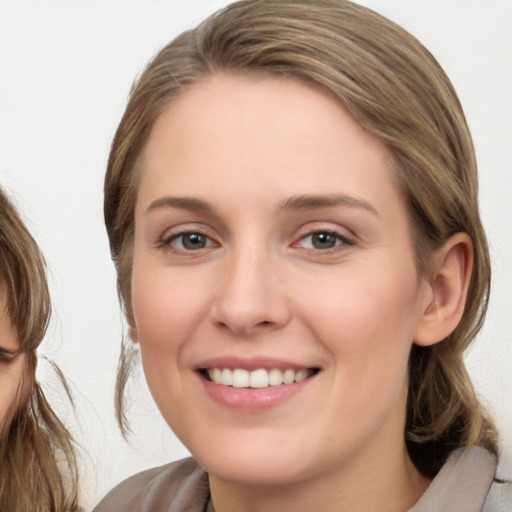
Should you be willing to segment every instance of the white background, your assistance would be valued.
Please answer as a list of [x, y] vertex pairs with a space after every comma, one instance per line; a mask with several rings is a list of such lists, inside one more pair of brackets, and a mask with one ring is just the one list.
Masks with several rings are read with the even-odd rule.
[[[122, 329], [115, 288], [115, 277], [102, 220], [102, 182], [110, 142], [122, 113], [132, 80], [155, 51], [169, 40], [227, 2], [203, 0], [134, 1], [122, 0], [74, 0], [52, 1], [5, 0], [0, 3], [0, 183], [13, 194], [25, 220], [48, 259], [55, 316], [41, 352], [57, 361], [71, 382], [78, 407], [74, 416], [47, 364], [42, 363], [37, 374], [58, 411], [66, 417], [81, 447], [81, 463], [84, 486], [84, 503], [88, 508], [118, 481], [135, 472], [186, 455], [184, 449], [161, 420], [141, 377], [133, 381], [130, 415], [134, 432], [129, 446], [121, 438], [114, 419], [113, 404], [114, 379]], [[466, 111], [475, 142], [480, 169], [482, 213], [489, 237], [494, 268], [492, 300], [486, 326], [466, 359], [476, 386], [502, 429], [502, 475], [512, 477], [512, 277], [512, 214], [509, 202], [512, 190], [512, 1], [508, 0], [367, 0], [362, 2], [398, 22], [420, 39], [438, 59], [452, 79]]]

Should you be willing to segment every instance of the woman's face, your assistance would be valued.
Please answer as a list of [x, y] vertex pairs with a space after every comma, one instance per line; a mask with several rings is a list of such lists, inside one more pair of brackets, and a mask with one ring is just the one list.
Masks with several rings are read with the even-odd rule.
[[17, 333], [12, 324], [6, 310], [7, 299], [4, 290], [0, 287], [0, 431], [9, 417], [12, 413], [18, 399], [20, 399], [20, 387], [22, 384], [22, 378], [27, 372], [25, 353], [18, 354], [20, 347]]
[[409, 351], [430, 296], [429, 287], [417, 274], [406, 209], [392, 176], [388, 154], [382, 143], [362, 129], [333, 99], [307, 85], [288, 79], [216, 75], [184, 92], [157, 118], [144, 153], [137, 201], [132, 283], [134, 334], [140, 343], [144, 370], [152, 394], [167, 422], [203, 467], [218, 478], [247, 483], [295, 482], [363, 464], [367, 470], [404, 456], [404, 426], [408, 382], [407, 369]]

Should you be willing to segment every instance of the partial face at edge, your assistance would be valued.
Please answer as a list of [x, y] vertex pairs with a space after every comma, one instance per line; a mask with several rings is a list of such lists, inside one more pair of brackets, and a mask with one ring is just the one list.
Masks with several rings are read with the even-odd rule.
[[19, 339], [6, 310], [7, 299], [4, 288], [0, 287], [0, 432], [12, 413], [17, 401], [20, 400], [20, 387], [24, 378], [27, 374], [27, 368], [26, 355], [23, 353], [18, 353], [20, 349]]
[[[155, 123], [145, 151], [137, 202], [132, 284], [133, 313], [147, 381], [156, 402], [168, 424], [209, 473], [228, 479], [252, 483], [298, 481], [361, 461], [387, 457], [403, 447], [408, 355], [429, 294], [417, 273], [405, 205], [391, 175], [386, 148], [363, 129], [333, 100], [300, 82], [274, 78], [259, 79], [219, 75], [197, 85], [173, 102]], [[286, 384], [287, 370], [293, 371], [298, 382]], [[269, 379], [285, 380], [282, 385], [267, 385]], [[243, 388], [246, 375], [250, 384], [261, 388]], [[230, 377], [243, 387], [229, 386]]]

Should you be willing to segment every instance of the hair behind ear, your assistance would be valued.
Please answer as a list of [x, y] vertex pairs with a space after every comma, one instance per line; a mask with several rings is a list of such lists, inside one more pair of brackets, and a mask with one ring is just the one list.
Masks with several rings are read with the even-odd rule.
[[463, 352], [457, 353], [445, 347], [444, 342], [449, 343], [449, 339], [427, 347], [413, 345], [410, 358], [409, 368], [410, 382], [407, 408], [406, 441], [409, 453], [416, 466], [427, 476], [434, 477], [442, 466], [452, 450], [461, 447], [482, 446], [497, 456], [498, 437], [494, 424], [488, 412], [479, 402], [463, 360]]
[[426, 307], [419, 325], [410, 357], [410, 380], [407, 419], [407, 444], [410, 456], [419, 469], [433, 478], [452, 450], [461, 446], [482, 445], [496, 455], [497, 437], [492, 420], [477, 398], [463, 359], [465, 345], [454, 343], [454, 334], [464, 313], [473, 270], [473, 245], [467, 233], [455, 233], [433, 255], [430, 271], [431, 301]]

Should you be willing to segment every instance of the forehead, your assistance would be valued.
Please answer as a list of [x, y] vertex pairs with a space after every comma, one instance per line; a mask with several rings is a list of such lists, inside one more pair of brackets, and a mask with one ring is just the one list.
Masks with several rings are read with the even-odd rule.
[[[356, 122], [343, 108], [340, 101], [318, 86], [295, 78], [252, 74], [230, 73], [216, 73], [188, 87], [171, 102], [156, 119], [149, 138], [157, 143], [162, 135], [185, 139], [192, 131], [198, 134], [217, 134], [220, 125], [223, 129], [222, 135], [234, 139], [251, 138], [256, 145], [259, 141], [268, 144], [274, 137], [281, 143], [284, 130], [294, 137], [301, 131], [304, 136], [309, 135], [314, 143], [314, 134], [318, 131], [323, 135], [331, 129], [334, 139], [341, 130], [343, 137], [335, 142], [349, 148], [354, 138], [363, 139], [369, 150], [386, 153], [385, 145]], [[263, 124], [267, 126], [265, 132], [260, 131]]]
[[369, 184], [374, 174], [381, 171], [387, 175], [382, 178], [391, 181], [389, 152], [384, 144], [358, 124], [341, 106], [337, 100], [315, 87], [297, 80], [287, 78], [218, 74], [194, 85], [170, 103], [154, 123], [140, 164], [142, 192], [152, 188], [154, 194], [163, 180], [172, 180], [176, 187], [215, 183], [221, 180], [236, 184], [238, 180], [252, 177], [254, 187], [271, 177], [275, 186], [290, 187], [290, 178], [299, 183], [330, 187], [332, 180], [342, 178], [347, 188], [366, 180]]

